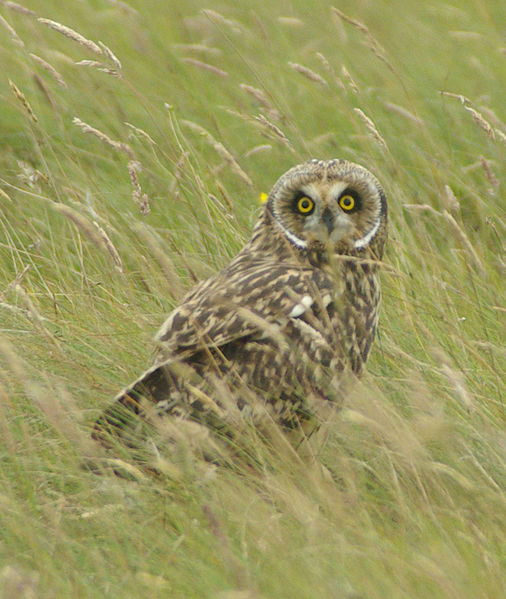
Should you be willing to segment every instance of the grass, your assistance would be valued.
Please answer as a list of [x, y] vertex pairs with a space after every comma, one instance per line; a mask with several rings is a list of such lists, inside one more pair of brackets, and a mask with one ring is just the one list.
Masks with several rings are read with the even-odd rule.
[[[5, 597], [207, 597], [221, 599], [308, 597], [385, 598], [498, 598], [505, 586], [504, 285], [504, 92], [503, 2], [491, 0], [424, 3], [379, 0], [375, 3], [335, 2], [342, 14], [324, 3], [301, 1], [246, 4], [217, 0], [206, 13], [200, 2], [25, 0], [25, 12], [12, 3], [0, 1], [0, 137], [0, 596]], [[212, 468], [186, 460], [158, 479], [131, 468], [130, 478], [118, 478], [105, 468], [101, 476], [83, 466], [97, 451], [89, 437], [90, 424], [118, 390], [150, 363], [153, 333], [187, 288], [227, 263], [248, 237], [259, 208], [258, 198], [285, 169], [310, 157], [342, 157], [367, 165], [383, 183], [389, 197], [391, 233], [384, 272], [381, 330], [366, 375], [328, 430], [315, 461], [305, 460], [285, 445], [252, 444], [261, 470]], [[65, 25], [93, 42], [102, 41], [115, 55], [55, 30], [37, 16]], [[126, 450], [117, 458], [135, 468]]]

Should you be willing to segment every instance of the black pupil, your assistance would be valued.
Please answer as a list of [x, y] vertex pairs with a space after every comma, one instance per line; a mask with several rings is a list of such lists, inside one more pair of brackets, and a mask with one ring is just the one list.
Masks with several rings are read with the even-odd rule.
[[348, 207], [350, 206], [352, 202], [351, 198], [347, 197], [343, 199], [343, 201], [344, 205]]
[[301, 208], [305, 210], [309, 208], [310, 207], [310, 203], [308, 199], [303, 199], [301, 203]]

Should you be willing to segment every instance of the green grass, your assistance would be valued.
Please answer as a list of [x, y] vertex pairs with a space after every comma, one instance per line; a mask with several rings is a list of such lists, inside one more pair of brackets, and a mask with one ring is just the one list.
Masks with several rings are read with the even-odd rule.
[[[121, 78], [75, 61], [110, 61], [0, 1], [0, 13], [25, 44], [18, 43], [0, 21], [0, 597], [207, 597], [220, 599], [287, 598], [498, 598], [506, 585], [504, 349], [504, 248], [505, 50], [500, 28], [506, 17], [501, 0], [335, 2], [341, 11], [367, 26], [369, 34], [341, 18], [324, 2], [295, 0], [248, 3], [214, 0], [211, 13], [202, 14], [202, 3], [129, 0], [130, 11], [122, 2], [27, 0], [24, 6], [111, 48], [122, 63]], [[157, 479], [134, 471], [130, 479], [91, 472], [85, 465], [97, 452], [89, 437], [90, 424], [120, 388], [150, 363], [153, 334], [187, 287], [227, 263], [247, 239], [259, 209], [258, 198], [286, 168], [311, 157], [343, 157], [368, 166], [382, 182], [389, 197], [391, 234], [383, 274], [383, 307], [380, 334], [364, 378], [320, 441], [317, 460], [305, 460], [285, 446], [254, 445], [258, 468], [217, 468], [187, 461]], [[140, 163], [139, 182], [152, 210], [144, 216], [133, 199], [128, 160]], [[74, 116], [130, 148], [128, 156], [72, 123]], [[48, 61], [67, 83], [64, 89], [29, 53]], [[328, 83], [312, 81], [287, 63], [307, 66]], [[371, 119], [387, 147], [374, 138], [356, 107]], [[239, 84], [261, 89], [267, 100], [263, 105]], [[185, 59], [207, 62], [227, 73], [225, 77]], [[264, 115], [285, 137], [255, 118]], [[134, 465], [126, 449], [117, 456]], [[439, 91], [464, 95], [466, 103]], [[8, 80], [25, 96], [17, 98]], [[235, 160], [226, 159], [219, 141]]]

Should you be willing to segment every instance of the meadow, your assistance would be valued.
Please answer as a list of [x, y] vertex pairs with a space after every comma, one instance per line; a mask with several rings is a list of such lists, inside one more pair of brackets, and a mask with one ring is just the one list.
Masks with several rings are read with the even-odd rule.
[[[506, 275], [504, 186], [506, 47], [502, 31], [506, 10], [501, 0], [450, 0], [446, 2], [274, 0], [254, 3], [144, 0], [21, 0], [21, 4], [0, 1], [0, 598], [78, 597], [255, 599], [312, 598], [381, 599], [498, 599], [506, 587], [505, 284]], [[216, 467], [189, 459], [176, 465], [155, 454], [161, 473], [151, 477], [125, 448], [106, 458], [90, 437], [91, 424], [119, 390], [151, 363], [153, 334], [190, 286], [225, 265], [247, 240], [260, 208], [260, 196], [291, 166], [310, 158], [345, 158], [367, 166], [383, 184], [389, 201], [390, 237], [382, 271], [383, 296], [380, 331], [365, 374], [319, 439], [314, 460], [304, 459], [281, 435], [276, 442], [248, 439], [256, 467]]]

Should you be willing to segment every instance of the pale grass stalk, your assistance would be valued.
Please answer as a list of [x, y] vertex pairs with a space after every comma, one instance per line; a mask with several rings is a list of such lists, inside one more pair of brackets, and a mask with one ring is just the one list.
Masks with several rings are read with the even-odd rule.
[[109, 145], [115, 149], [124, 153], [132, 160], [134, 159], [134, 154], [132, 148], [127, 144], [113, 140], [104, 133], [97, 129], [84, 122], [77, 117], [73, 117], [73, 123], [79, 127], [80, 127], [83, 133], [87, 133], [93, 135], [103, 142]]
[[130, 16], [138, 16], [138, 11], [125, 2], [121, 0], [108, 0], [108, 2]]
[[236, 173], [247, 185], [252, 185], [251, 179], [241, 167], [231, 153], [225, 147], [222, 143], [217, 141], [208, 131], [199, 125], [191, 121], [186, 120], [182, 122], [191, 129], [206, 139], [206, 140], [223, 160], [230, 166], [232, 171]]
[[104, 43], [100, 41], [98, 43], [101, 48], [106, 56], [116, 68], [120, 72], [122, 68], [122, 65], [120, 61], [117, 57], [108, 46]]
[[35, 17], [37, 16], [35, 12], [17, 3], [9, 1], [2, 1], [0, 4], [13, 11], [21, 14], [30, 16]]
[[16, 98], [18, 99], [25, 109], [33, 122], [36, 123], [39, 121], [33, 110], [31, 106], [24, 95], [21, 91], [15, 84], [12, 80], [9, 79], [9, 84]]
[[475, 407], [475, 403], [465, 384], [465, 379], [462, 373], [454, 368], [450, 361], [449, 357], [439, 348], [433, 348], [432, 352], [438, 363], [441, 364], [441, 371], [454, 390], [457, 396], [468, 412], [474, 411]]
[[468, 104], [472, 104], [471, 100], [465, 96], [461, 94], [456, 94], [451, 92], [443, 91], [445, 90], [440, 90], [440, 94], [444, 96], [456, 99], [458, 99], [463, 105]]
[[501, 130], [496, 128], [494, 131], [497, 137], [505, 144], [506, 144], [506, 134], [502, 131]]
[[1, 188], [0, 189], [0, 197], [2, 197], [12, 203], [13, 201], [7, 193]]
[[18, 45], [22, 47], [25, 45], [21, 38], [18, 35], [12, 26], [5, 20], [3, 16], [0, 15], [0, 22], [9, 33], [11, 36], [13, 41]]
[[298, 63], [288, 62], [288, 66], [310, 80], [318, 83], [325, 86], [329, 86], [328, 85], [327, 81], [321, 76], [310, 69]]
[[112, 258], [116, 268], [120, 274], [124, 272], [123, 268], [122, 261], [118, 252], [111, 240], [103, 228], [94, 220], [93, 223], [97, 229], [99, 234], [101, 237], [105, 246]]
[[49, 27], [87, 49], [93, 53], [99, 55], [103, 55], [103, 50], [94, 42], [86, 38], [71, 28], [49, 19], [39, 17], [37, 21]]
[[450, 225], [470, 256], [475, 265], [475, 266], [482, 276], [486, 276], [486, 270], [482, 262], [472, 244], [463, 229], [459, 225], [452, 215], [446, 210], [443, 211], [443, 216]]
[[341, 19], [359, 30], [366, 38], [368, 43], [367, 44], [369, 48], [377, 58], [383, 62], [392, 73], [399, 77], [393, 66], [387, 58], [386, 52], [382, 46], [370, 32], [368, 28], [362, 23], [348, 16], [337, 8], [332, 7], [332, 11]]
[[320, 61], [326, 71], [330, 73], [335, 82], [340, 89], [344, 91], [346, 89], [341, 79], [337, 75], [334, 70], [332, 66], [324, 55], [320, 52], [316, 52], [316, 56]]
[[419, 125], [423, 125], [424, 124], [422, 119], [414, 115], [409, 111], [403, 107], [393, 103], [389, 102], [384, 102], [384, 106], [389, 110], [401, 116], [406, 119], [414, 122]]
[[247, 151], [244, 155], [245, 158], [248, 158], [260, 152], [271, 151], [272, 151], [272, 145], [268, 144], [262, 144], [254, 147]]
[[21, 285], [26, 275], [29, 271], [31, 268], [31, 264], [27, 264], [20, 273], [16, 275], [15, 279], [8, 284], [6, 290], [7, 292], [10, 288], [14, 288], [18, 285]]
[[427, 204], [405, 204], [404, 207], [413, 210], [427, 211], [446, 220], [451, 227], [471, 258], [476, 268], [482, 276], [486, 276], [486, 270], [481, 260], [466, 234], [451, 214], [446, 209], [441, 213], [436, 210], [431, 206]]
[[344, 65], [342, 65], [341, 72], [344, 79], [350, 88], [354, 93], [358, 95], [360, 92], [358, 85], [356, 83], [347, 69]]
[[88, 238], [90, 242], [110, 257], [114, 263], [116, 267], [121, 266], [121, 260], [116, 250], [103, 230], [95, 223], [90, 222], [86, 217], [68, 205], [56, 202], [51, 202], [51, 207], [69, 220]]
[[141, 164], [135, 160], [130, 160], [127, 166], [133, 189], [132, 197], [134, 201], [139, 207], [141, 214], [146, 215], [150, 212], [149, 199], [146, 193], [143, 193], [137, 174], [142, 170]]
[[111, 68], [103, 63], [99, 61], [91, 60], [82, 60], [74, 63], [77, 66], [82, 66], [95, 68], [100, 71], [117, 78], [122, 78], [122, 74], [116, 69]]
[[216, 11], [209, 9], [202, 9], [201, 13], [212, 22], [216, 24], [224, 25], [229, 28], [235, 33], [242, 33], [242, 27], [235, 21], [228, 19]]
[[181, 60], [186, 63], [194, 66], [211, 72], [221, 77], [228, 77], [228, 73], [219, 68], [204, 62], [191, 58], [185, 57]]
[[451, 30], [447, 32], [449, 36], [455, 39], [468, 40], [480, 40], [484, 37], [480, 32], [467, 31], [455, 30]]
[[266, 110], [269, 117], [275, 120], [280, 120], [281, 116], [279, 112], [271, 103], [268, 99], [265, 93], [261, 90], [252, 86], [245, 84], [240, 84], [240, 88], [247, 93], [257, 100], [257, 102], [263, 106]]
[[137, 127], [132, 124], [125, 121], [124, 124], [138, 134], [144, 138], [151, 144], [156, 146], [157, 144], [149, 134], [143, 130]]
[[300, 19], [293, 17], [283, 17], [281, 16], [277, 18], [278, 22], [283, 25], [296, 28], [302, 27], [304, 26], [304, 22]]
[[186, 51], [193, 52], [200, 52], [211, 55], [215, 56], [219, 56], [223, 53], [220, 49], [202, 44], [172, 44], [172, 47]]
[[60, 74], [53, 66], [43, 59], [36, 54], [30, 53], [29, 56], [42, 68], [51, 75], [60, 86], [66, 89], [67, 85], [63, 78]]
[[160, 242], [149, 228], [143, 223], [136, 222], [132, 226], [134, 231], [148, 248], [158, 263], [162, 270], [166, 279], [172, 295], [176, 300], [181, 298], [186, 290], [182, 281], [173, 262], [163, 248]]
[[262, 115], [258, 115], [253, 118], [261, 124], [264, 128], [272, 133], [278, 139], [285, 145], [295, 154], [295, 150], [289, 140], [286, 136], [281, 130], [281, 129], [271, 122], [265, 117]]
[[368, 131], [371, 137], [384, 149], [388, 151], [388, 147], [385, 141], [378, 131], [372, 120], [359, 108], [352, 109], [358, 114], [365, 124]]
[[22, 300], [27, 310], [28, 317], [33, 323], [37, 325], [47, 338], [56, 346], [60, 346], [60, 342], [49, 330], [43, 322], [48, 320], [38, 311], [28, 293], [21, 284], [14, 284], [13, 289], [21, 300]]
[[176, 186], [178, 185], [182, 175], [184, 167], [188, 161], [189, 155], [189, 151], [183, 151], [175, 166], [173, 173], [173, 179], [169, 186], [169, 194], [175, 193]]
[[489, 122], [493, 123], [494, 127], [501, 130], [501, 131], [506, 132], [506, 125], [496, 114], [493, 110], [488, 107], [480, 106], [479, 108], [482, 113], [487, 118]]
[[487, 134], [489, 138], [495, 139], [495, 133], [493, 128], [483, 117], [480, 112], [469, 106], [464, 106], [464, 109], [468, 111], [471, 115], [474, 121], [478, 126], [481, 129]]
[[219, 190], [221, 195], [227, 206], [230, 211], [232, 212], [234, 208], [234, 203], [230, 197], [226, 189], [221, 182], [217, 179], [216, 184]]
[[499, 185], [499, 181], [492, 170], [491, 166], [489, 162], [485, 157], [481, 156], [480, 157], [480, 161], [487, 178], [490, 183], [493, 187], [498, 187]]
[[460, 204], [453, 191], [449, 185], [444, 185], [445, 194], [442, 197], [442, 202], [444, 206], [448, 211], [453, 212], [458, 212], [460, 209]]

